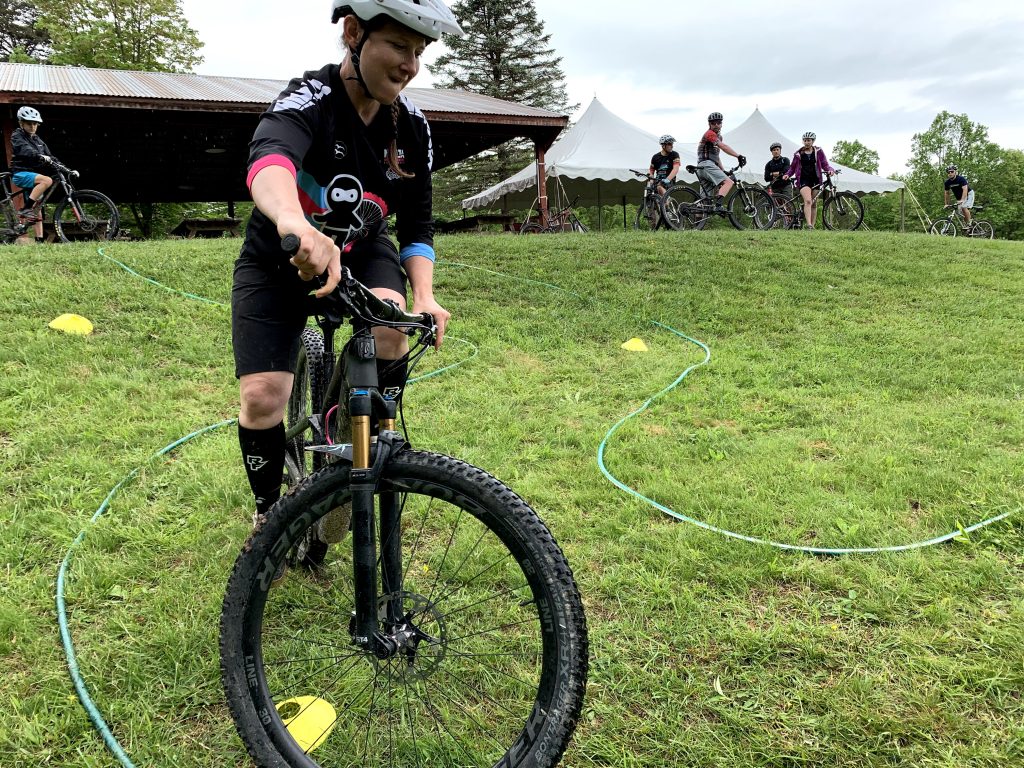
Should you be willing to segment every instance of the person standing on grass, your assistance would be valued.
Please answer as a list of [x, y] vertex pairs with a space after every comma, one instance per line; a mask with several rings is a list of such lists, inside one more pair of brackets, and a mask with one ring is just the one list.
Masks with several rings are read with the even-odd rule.
[[675, 182], [680, 166], [680, 156], [673, 148], [675, 141], [673, 136], [666, 134], [659, 137], [660, 151], [652, 157], [648, 174], [656, 178], [657, 191], [659, 195], [663, 195], [667, 187]]
[[22, 106], [17, 113], [19, 127], [13, 131], [11, 138], [12, 152], [11, 170], [13, 183], [24, 190], [24, 205], [18, 214], [29, 222], [35, 222], [35, 234], [37, 243], [43, 239], [41, 200], [53, 183], [53, 179], [44, 172], [49, 170], [54, 155], [38, 133], [38, 129], [42, 122], [41, 114], [34, 107]]
[[766, 163], [764, 171], [764, 181], [769, 184], [768, 188], [769, 194], [789, 197], [792, 192], [792, 184], [785, 176], [790, 166], [790, 161], [782, 156], [782, 143], [775, 141], [770, 146], [771, 159]]
[[[439, 347], [450, 315], [433, 295], [432, 145], [429, 127], [421, 111], [401, 93], [418, 72], [425, 47], [444, 33], [464, 35], [451, 11], [439, 0], [333, 0], [331, 21], [341, 24], [341, 40], [348, 54], [344, 61], [294, 79], [261, 117], [251, 143], [247, 182], [256, 205], [235, 267], [232, 294], [232, 340], [241, 401], [238, 431], [243, 460], [255, 502], [254, 524], [280, 496], [285, 456], [283, 414], [292, 386], [301, 334], [307, 323], [303, 299], [315, 288], [317, 297], [327, 296], [338, 284], [342, 264], [378, 296], [405, 308], [407, 280], [411, 285], [415, 311], [431, 313], [436, 322]], [[407, 379], [406, 366], [396, 362], [408, 351], [407, 336], [394, 329], [374, 328], [381, 393], [398, 399]], [[291, 258], [280, 246], [285, 235], [298, 236], [300, 247]], [[388, 235], [388, 216], [396, 213], [397, 248]]]
[[949, 165], [946, 170], [948, 176], [944, 181], [944, 204], [949, 207], [951, 198], [955, 201], [965, 219], [965, 228], [970, 229], [972, 225], [972, 218], [971, 209], [974, 204], [974, 191], [970, 186], [967, 179], [959, 173], [957, 165]]
[[794, 155], [789, 170], [782, 178], [787, 179], [797, 179], [797, 183], [803, 202], [803, 211], [807, 228], [813, 230], [816, 219], [817, 202], [813, 195], [813, 189], [822, 183], [825, 175], [831, 176], [836, 171], [829, 164], [823, 148], [815, 147], [816, 133], [807, 131], [802, 137], [803, 145]]

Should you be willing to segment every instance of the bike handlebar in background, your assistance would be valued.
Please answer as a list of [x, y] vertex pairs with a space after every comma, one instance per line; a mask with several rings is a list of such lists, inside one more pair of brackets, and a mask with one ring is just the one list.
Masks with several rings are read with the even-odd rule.
[[[380, 299], [364, 285], [353, 277], [349, 268], [343, 265], [341, 269], [341, 278], [337, 287], [331, 295], [337, 297], [345, 315], [361, 320], [371, 325], [413, 327], [433, 332], [435, 325], [433, 317], [428, 313], [408, 314], [395, 303]], [[281, 239], [281, 249], [291, 257], [299, 251], [300, 240], [295, 234], [289, 234]]]

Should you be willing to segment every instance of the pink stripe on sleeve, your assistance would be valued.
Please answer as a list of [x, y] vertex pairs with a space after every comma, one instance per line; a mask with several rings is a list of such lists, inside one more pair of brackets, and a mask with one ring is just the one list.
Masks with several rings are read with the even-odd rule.
[[291, 160], [285, 156], [278, 154], [272, 154], [259, 158], [250, 169], [246, 179], [247, 188], [251, 189], [251, 185], [254, 178], [260, 171], [269, 166], [279, 166], [284, 168], [290, 172], [294, 179], [297, 176], [295, 167]]

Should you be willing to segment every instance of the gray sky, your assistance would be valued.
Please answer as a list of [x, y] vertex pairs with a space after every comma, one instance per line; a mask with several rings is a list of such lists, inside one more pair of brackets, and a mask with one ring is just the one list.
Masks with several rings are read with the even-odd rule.
[[[614, 3], [604, 0], [535, 0], [535, 5], [562, 63], [571, 99], [585, 108], [595, 95], [617, 115], [653, 133], [672, 133], [680, 142], [695, 142], [704, 128], [708, 111], [725, 113], [724, 138], [757, 107], [791, 140], [812, 129], [827, 150], [839, 139], [859, 141], [880, 153], [882, 174], [905, 172], [913, 134], [927, 129], [938, 112], [966, 113], [973, 122], [988, 126], [990, 139], [1005, 147], [1024, 148], [1024, 2], [1004, 0], [973, 3], [966, 0], [861, 0], [847, 3], [737, 0], [705, 6], [719, 8], [704, 25], [696, 4], [636, 0]], [[341, 58], [337, 27], [330, 24], [328, 0], [249, 0], [241, 6], [221, 0], [181, 0], [185, 14], [205, 44], [200, 74], [285, 79]], [[433, 81], [425, 66], [412, 85], [429, 88]], [[433, 44], [424, 58], [428, 65], [441, 51]]]

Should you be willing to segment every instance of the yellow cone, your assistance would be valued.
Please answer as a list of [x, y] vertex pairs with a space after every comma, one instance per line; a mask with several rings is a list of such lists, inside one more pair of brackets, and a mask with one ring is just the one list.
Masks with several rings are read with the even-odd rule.
[[621, 348], [630, 351], [644, 352], [649, 351], [647, 345], [639, 338], [635, 337], [621, 344]]
[[81, 335], [90, 335], [93, 331], [93, 324], [86, 318], [76, 314], [65, 313], [56, 318], [49, 323], [49, 327], [54, 329], [63, 331], [70, 334]]
[[322, 745], [333, 730], [337, 721], [336, 712], [332, 705], [325, 700], [314, 696], [298, 696], [279, 703], [276, 706], [289, 733], [304, 752], [310, 752]]

